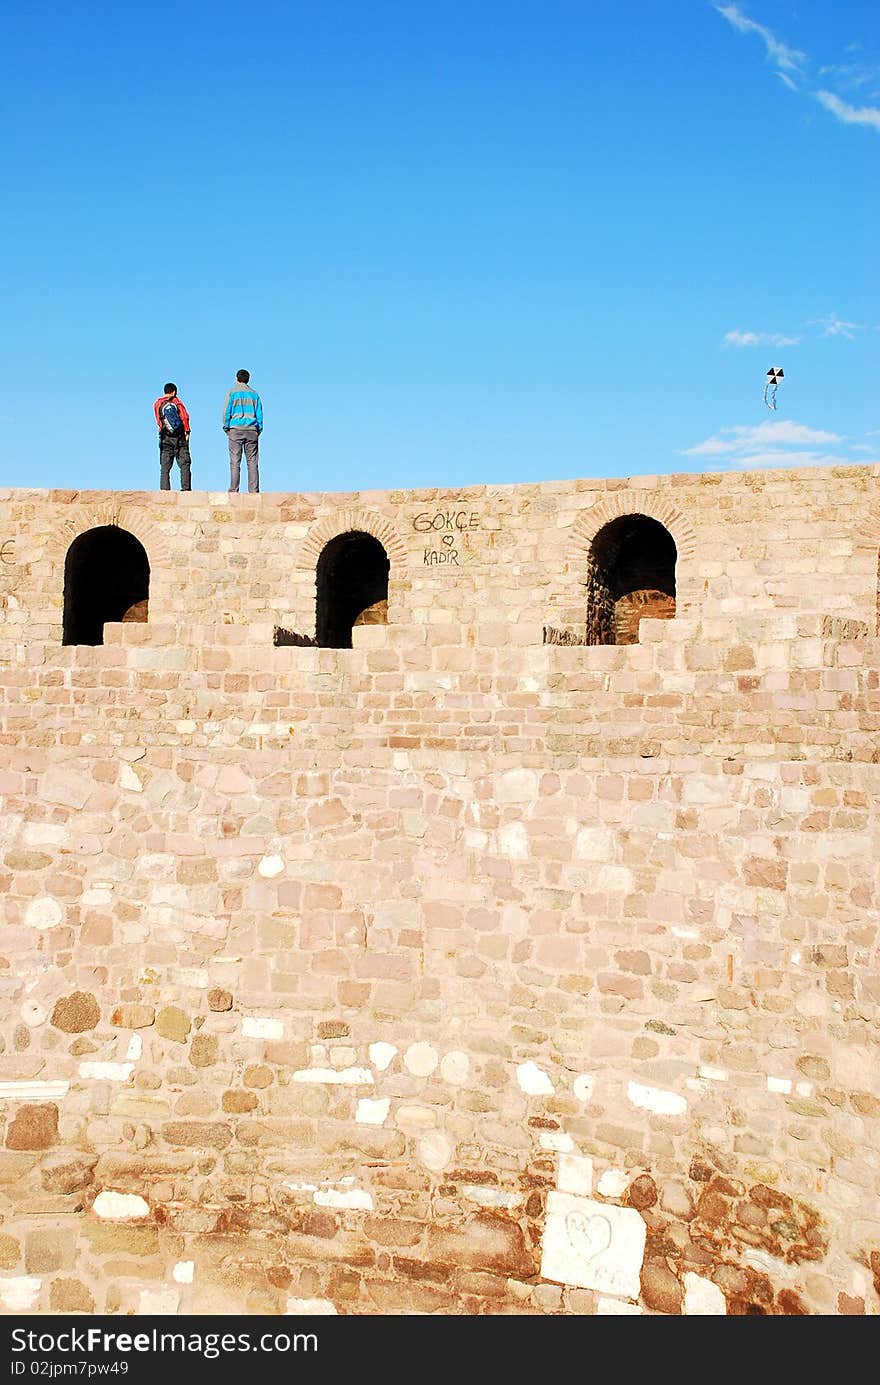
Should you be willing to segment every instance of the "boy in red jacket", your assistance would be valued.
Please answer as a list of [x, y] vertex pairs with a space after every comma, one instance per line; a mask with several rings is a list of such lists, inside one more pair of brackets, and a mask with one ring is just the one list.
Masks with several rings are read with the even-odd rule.
[[176, 384], [169, 382], [164, 385], [164, 394], [154, 402], [154, 413], [159, 432], [160, 472], [160, 490], [171, 490], [170, 476], [173, 462], [177, 460], [180, 469], [181, 491], [191, 491], [191, 460], [189, 448], [190, 426], [189, 416], [182, 400], [178, 397]]

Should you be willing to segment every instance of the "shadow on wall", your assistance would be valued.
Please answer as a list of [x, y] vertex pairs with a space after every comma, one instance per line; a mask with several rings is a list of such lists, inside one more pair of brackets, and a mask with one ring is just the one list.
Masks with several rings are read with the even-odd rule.
[[316, 642], [319, 647], [350, 648], [352, 644], [352, 628], [359, 624], [387, 624], [387, 604], [390, 563], [384, 546], [371, 535], [360, 531], [351, 531], [335, 537], [326, 544], [319, 557], [316, 570]]
[[677, 548], [671, 534], [660, 522], [644, 515], [635, 514], [622, 516], [606, 524], [596, 535], [592, 543], [588, 562], [586, 644], [632, 644], [638, 642], [638, 627], [642, 618], [671, 619], [675, 614]]
[[131, 533], [114, 525], [93, 528], [78, 536], [69, 547], [65, 561], [63, 607], [63, 645], [99, 645], [103, 643], [104, 622], [136, 621], [147, 622], [150, 568], [146, 550]]

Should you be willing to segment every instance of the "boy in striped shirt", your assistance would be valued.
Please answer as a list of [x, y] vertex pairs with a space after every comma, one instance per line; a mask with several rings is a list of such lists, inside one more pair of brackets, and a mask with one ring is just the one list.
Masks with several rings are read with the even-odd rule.
[[223, 415], [223, 428], [228, 438], [230, 469], [230, 492], [238, 493], [240, 484], [240, 469], [242, 448], [246, 457], [249, 493], [259, 493], [259, 469], [258, 465], [259, 439], [263, 426], [263, 411], [259, 395], [248, 387], [250, 378], [249, 371], [241, 369], [237, 372], [235, 385], [226, 396]]

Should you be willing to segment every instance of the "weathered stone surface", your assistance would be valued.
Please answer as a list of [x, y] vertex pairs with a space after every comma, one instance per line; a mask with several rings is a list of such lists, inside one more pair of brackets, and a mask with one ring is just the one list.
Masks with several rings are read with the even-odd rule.
[[181, 1044], [185, 1043], [190, 1032], [191, 1026], [190, 1018], [183, 1010], [176, 1006], [168, 1006], [159, 1010], [155, 1020], [157, 1032], [163, 1037]]
[[68, 1194], [79, 1191], [89, 1186], [93, 1179], [93, 1172], [98, 1156], [71, 1150], [60, 1150], [43, 1160], [40, 1170], [42, 1185], [46, 1191], [55, 1193]]
[[6, 1141], [7, 1148], [14, 1150], [45, 1150], [58, 1142], [58, 1107], [53, 1103], [21, 1105], [15, 1112], [7, 1128]]
[[231, 992], [224, 989], [215, 987], [208, 991], [208, 1006], [211, 1011], [218, 1012], [226, 1012], [232, 1009], [233, 998]]
[[0, 1232], [0, 1269], [14, 1269], [18, 1264], [21, 1254], [21, 1247], [17, 1237]]
[[162, 1128], [162, 1136], [168, 1143], [185, 1147], [211, 1149], [223, 1149], [231, 1142], [232, 1134], [228, 1125], [215, 1122], [180, 1121], [165, 1123]]
[[155, 1010], [153, 1006], [134, 1002], [120, 1005], [112, 1012], [112, 1025], [123, 1028], [138, 1029], [152, 1026], [155, 1021]]
[[190, 1048], [190, 1060], [194, 1067], [209, 1067], [216, 1063], [218, 1052], [218, 1038], [212, 1035], [197, 1034], [192, 1040]]
[[627, 1199], [632, 1206], [642, 1210], [652, 1207], [657, 1202], [657, 1189], [653, 1179], [648, 1175], [640, 1175], [630, 1184], [627, 1193]]
[[663, 1261], [646, 1259], [642, 1267], [641, 1282], [642, 1294], [648, 1307], [665, 1314], [680, 1314], [682, 1310], [683, 1296], [683, 1287], [681, 1281], [671, 1272]]
[[234, 1114], [246, 1113], [255, 1109], [257, 1105], [257, 1097], [253, 1092], [236, 1089], [223, 1092], [222, 1103], [222, 1110]]
[[50, 1286], [50, 1311], [57, 1313], [74, 1313], [93, 1314], [95, 1310], [95, 1300], [86, 1285], [74, 1278], [55, 1277]]
[[65, 1032], [78, 1034], [95, 1028], [100, 1020], [100, 1010], [94, 995], [88, 992], [77, 991], [59, 999], [54, 1006], [51, 1018], [52, 1025]]
[[75, 1236], [73, 1232], [64, 1232], [56, 1226], [36, 1228], [27, 1232], [25, 1238], [25, 1268], [28, 1273], [37, 1274], [45, 1274], [61, 1269], [71, 1269], [75, 1260]]
[[529, 1277], [537, 1271], [534, 1260], [527, 1250], [522, 1231], [517, 1223], [496, 1216], [480, 1215], [455, 1228], [445, 1228], [430, 1224], [428, 1231], [427, 1256], [430, 1261], [474, 1269], [484, 1269], [520, 1277]]

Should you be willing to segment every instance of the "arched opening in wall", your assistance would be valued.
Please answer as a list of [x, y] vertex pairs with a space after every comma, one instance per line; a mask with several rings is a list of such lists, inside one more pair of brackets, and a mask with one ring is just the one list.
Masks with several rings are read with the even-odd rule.
[[675, 614], [677, 548], [671, 534], [659, 521], [641, 514], [629, 514], [611, 521], [598, 532], [592, 542], [588, 562], [586, 635], [588, 644], [630, 644], [638, 642], [638, 628], [642, 617], [672, 619]]
[[316, 612], [316, 642], [320, 647], [350, 648], [352, 644], [352, 628], [360, 624], [383, 624], [387, 622], [388, 581], [390, 564], [386, 551], [382, 544], [370, 534], [359, 531], [351, 531], [336, 536], [326, 544], [319, 557], [316, 570], [317, 607]]
[[63, 607], [63, 645], [98, 645], [103, 643], [104, 622], [147, 621], [150, 569], [147, 554], [141, 543], [129, 532], [115, 525], [93, 528], [78, 536], [70, 545], [65, 560]]

